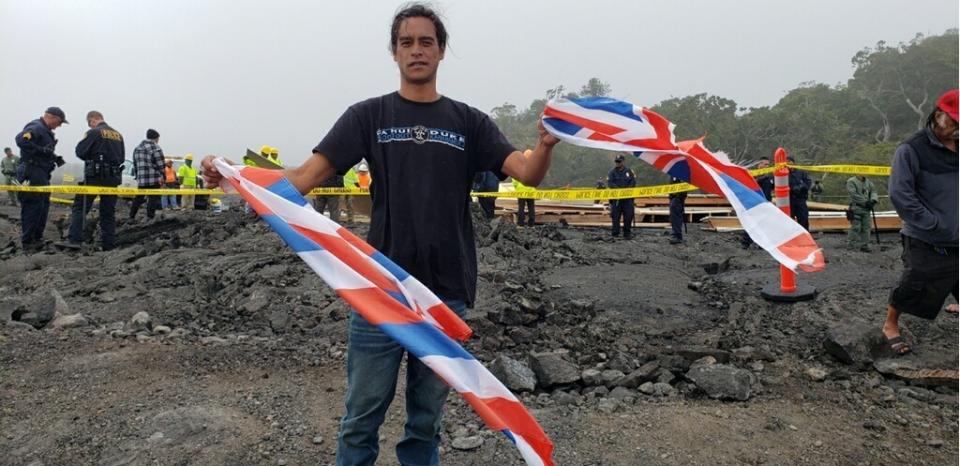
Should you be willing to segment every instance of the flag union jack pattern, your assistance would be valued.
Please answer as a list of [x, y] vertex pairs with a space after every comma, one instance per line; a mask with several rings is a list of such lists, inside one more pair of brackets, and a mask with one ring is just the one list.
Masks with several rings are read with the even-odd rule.
[[419, 359], [468, 401], [489, 428], [500, 431], [515, 444], [528, 465], [552, 465], [553, 445], [537, 422], [514, 395], [477, 360], [454, 340], [466, 340], [471, 334], [469, 327], [431, 291], [377, 250], [330, 219], [316, 212], [280, 171], [230, 165], [218, 158], [214, 163], [224, 178], [222, 188], [234, 188], [302, 259], [362, 317], [399, 343], [412, 355]]
[[825, 268], [824, 255], [809, 233], [787, 215], [765, 200], [756, 182], [747, 170], [730, 162], [724, 153], [711, 153], [704, 145], [702, 139], [676, 142], [673, 130], [674, 124], [655, 112], [623, 101], [602, 97], [573, 99], [556, 99], [547, 103], [542, 120], [546, 130], [563, 141], [580, 146], [607, 150], [631, 152], [637, 157], [671, 176], [692, 184], [708, 193], [724, 196], [736, 211], [743, 227], [755, 242], [770, 253], [777, 261], [792, 270], [815, 271]]

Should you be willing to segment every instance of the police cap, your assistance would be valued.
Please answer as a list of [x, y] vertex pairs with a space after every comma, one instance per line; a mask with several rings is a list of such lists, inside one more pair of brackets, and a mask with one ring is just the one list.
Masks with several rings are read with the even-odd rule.
[[45, 110], [45, 113], [51, 114], [61, 119], [64, 124], [70, 123], [66, 119], [64, 111], [58, 107], [50, 107]]

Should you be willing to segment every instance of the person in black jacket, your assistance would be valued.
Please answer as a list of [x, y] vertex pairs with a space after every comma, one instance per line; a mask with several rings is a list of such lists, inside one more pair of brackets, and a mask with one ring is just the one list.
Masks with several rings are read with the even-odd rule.
[[[122, 181], [122, 172], [125, 154], [124, 140], [121, 134], [105, 123], [103, 115], [97, 111], [90, 111], [87, 115], [87, 123], [90, 128], [76, 147], [76, 156], [84, 162], [84, 186], [118, 187]], [[79, 249], [83, 241], [84, 223], [87, 214], [91, 208], [96, 197], [100, 197], [99, 213], [103, 250], [107, 251], [115, 248], [115, 211], [117, 195], [91, 195], [77, 195], [74, 200], [67, 242], [61, 242], [56, 245], [72, 249]]]
[[[671, 232], [670, 244], [678, 244], [683, 242], [683, 229], [685, 218], [685, 201], [687, 197], [687, 192], [669, 193], [669, 205]], [[684, 182], [677, 178], [671, 178], [671, 184]]]
[[[18, 146], [21, 150], [21, 160], [16, 176], [20, 183], [32, 186], [49, 186], [52, 172], [56, 166], [61, 166], [66, 162], [54, 152], [57, 144], [53, 131], [67, 121], [64, 113], [59, 107], [49, 107], [41, 117], [28, 123], [15, 139]], [[38, 193], [20, 192], [19, 197], [21, 208], [21, 241], [24, 252], [37, 251], [43, 248], [43, 236], [49, 210], [50, 193]]]
[[[626, 240], [632, 238], [632, 234], [631, 229], [634, 217], [634, 201], [631, 197], [627, 199], [610, 199], [612, 227], [611, 233], [613, 237], [619, 236], [621, 227], [620, 223], [621, 216], [623, 220], [623, 236]], [[617, 155], [615, 159], [615, 166], [608, 174], [607, 184], [610, 189], [627, 188], [631, 188], [636, 186], [636, 178], [632, 170], [625, 166], [625, 157], [622, 155]]]
[[[789, 169], [790, 204], [791, 216], [805, 229], [809, 231], [809, 213], [807, 201], [812, 183], [808, 174], [803, 170]], [[791, 157], [787, 158], [789, 164], [794, 164], [795, 160]]]

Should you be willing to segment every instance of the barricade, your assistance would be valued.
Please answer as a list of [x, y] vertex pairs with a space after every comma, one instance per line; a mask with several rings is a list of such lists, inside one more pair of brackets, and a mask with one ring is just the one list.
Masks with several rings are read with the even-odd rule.
[[[779, 302], [793, 302], [813, 299], [818, 294], [814, 287], [807, 285], [798, 285], [796, 279], [796, 273], [785, 266], [780, 264], [780, 283], [769, 284], [761, 289], [761, 296], [767, 300]], [[774, 158], [775, 162], [774, 174], [776, 206], [789, 217], [791, 216], [790, 199], [789, 171], [786, 152], [782, 147], [775, 150]]]

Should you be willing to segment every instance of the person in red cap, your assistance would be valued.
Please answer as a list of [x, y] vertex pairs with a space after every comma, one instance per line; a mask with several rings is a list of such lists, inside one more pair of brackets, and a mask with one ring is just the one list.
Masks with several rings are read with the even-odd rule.
[[949, 294], [958, 297], [958, 271], [958, 212], [960, 208], [958, 182], [958, 90], [954, 89], [942, 95], [928, 118], [925, 127], [904, 141], [896, 150], [889, 185], [890, 197], [903, 224], [901, 232], [904, 270], [898, 282], [890, 294], [883, 332], [893, 352], [897, 355], [908, 354], [912, 349], [901, 337], [899, 323], [900, 314], [906, 313], [929, 320], [935, 319]]

